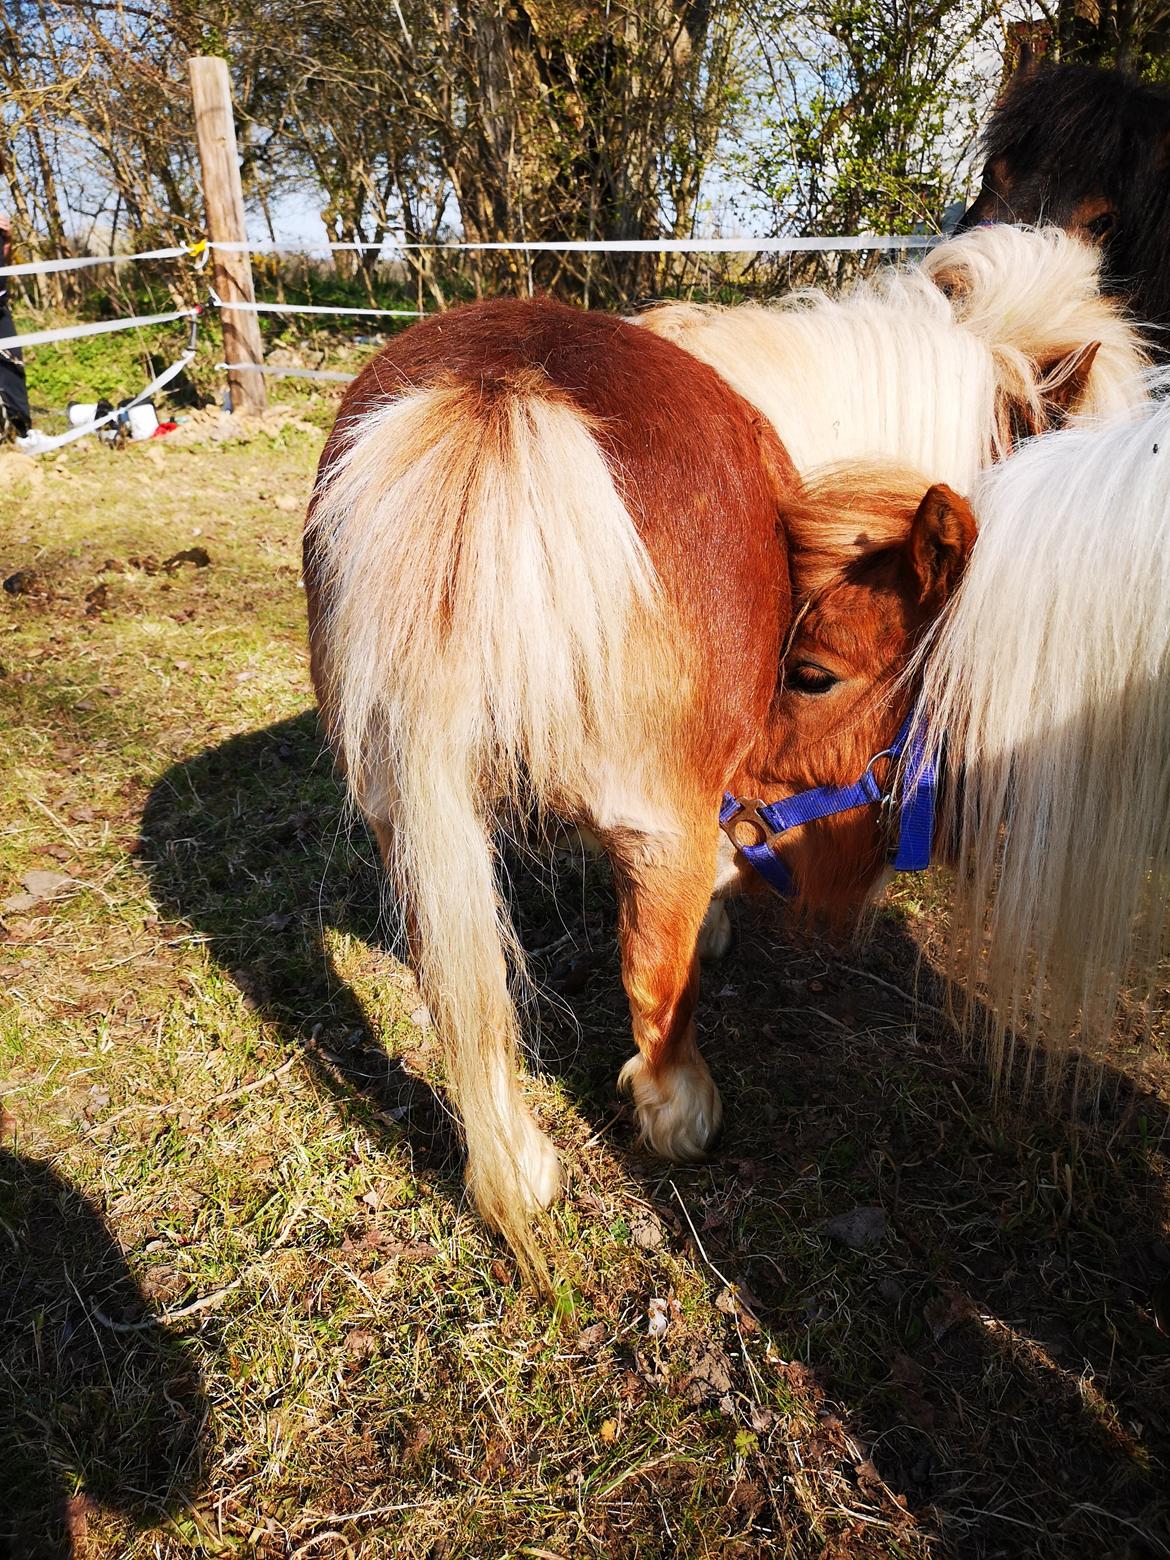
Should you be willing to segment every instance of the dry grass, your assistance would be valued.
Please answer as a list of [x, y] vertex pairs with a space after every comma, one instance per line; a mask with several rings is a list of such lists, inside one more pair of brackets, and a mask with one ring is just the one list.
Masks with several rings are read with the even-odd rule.
[[[45, 867], [78, 880], [71, 898], [4, 915], [0, 1044], [0, 1554], [102, 1556], [846, 1556], [1167, 1554], [1170, 1345], [1154, 1324], [1170, 1276], [1164, 1075], [1117, 1045], [1117, 1084], [1100, 1123], [995, 1119], [979, 1067], [960, 1056], [944, 1020], [905, 996], [940, 916], [904, 886], [866, 947], [841, 955], [786, 942], [762, 906], [741, 908], [737, 953], [706, 977], [702, 1021], [730, 1117], [724, 1150], [709, 1167], [672, 1173], [638, 1154], [612, 1084], [629, 1047], [604, 873], [561, 858], [555, 874], [515, 862], [516, 912], [548, 986], [541, 1013], [546, 1065], [531, 1094], [569, 1163], [569, 1195], [551, 1230], [564, 1286], [555, 1311], [518, 1289], [511, 1263], [464, 1207], [457, 1146], [438, 1096], [435, 1049], [411, 978], [379, 935], [379, 887], [367, 840], [349, 832], [309, 705], [296, 537], [321, 435], [289, 424], [240, 444], [74, 451], [34, 471], [0, 457], [0, 572], [34, 571], [32, 593], [0, 597], [0, 896]], [[885, 1239], [858, 1253], [830, 1240], [825, 1221], [856, 1206], [884, 1209]], [[666, 1334], [649, 1336], [651, 1300], [666, 1302]], [[211, 563], [153, 564], [198, 545]]]

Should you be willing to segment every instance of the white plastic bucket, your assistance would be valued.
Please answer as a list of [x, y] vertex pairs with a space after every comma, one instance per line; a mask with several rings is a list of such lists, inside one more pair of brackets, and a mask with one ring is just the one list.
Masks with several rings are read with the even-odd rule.
[[130, 437], [135, 440], [149, 439], [159, 426], [159, 420], [153, 402], [148, 400], [129, 407], [126, 413], [128, 421]]

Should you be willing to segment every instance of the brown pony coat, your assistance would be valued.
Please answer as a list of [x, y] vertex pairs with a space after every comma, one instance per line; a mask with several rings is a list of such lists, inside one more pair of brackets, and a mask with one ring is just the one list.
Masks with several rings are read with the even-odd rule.
[[[616, 318], [540, 300], [490, 300], [418, 324], [400, 335], [370, 363], [346, 393], [320, 463], [318, 483], [331, 466], [346, 430], [390, 397], [447, 381], [474, 386], [486, 416], [496, 398], [528, 385], [563, 399], [586, 419], [655, 565], [659, 581], [679, 618], [719, 623], [719, 638], [694, 688], [703, 705], [696, 760], [715, 786], [729, 756], [741, 751], [761, 725], [773, 690], [781, 636], [788, 626], [790, 598], [786, 543], [777, 526], [780, 501], [795, 488], [795, 469], [767, 420], [738, 397], [708, 365]], [[319, 592], [311, 528], [307, 534], [305, 564], [312, 643], [318, 642]]]
[[[484, 1215], [538, 1269], [529, 1214], [557, 1194], [556, 1156], [519, 1095], [519, 1035], [504, 970], [523, 958], [495, 888], [492, 835], [498, 808], [521, 794], [595, 834], [612, 861], [618, 895], [622, 969], [639, 1053], [623, 1069], [648, 1143], [672, 1158], [701, 1157], [721, 1125], [720, 1098], [695, 1042], [696, 942], [717, 876], [727, 890], [738, 869], [719, 866], [718, 803], [724, 788], [770, 800], [810, 783], [850, 781], [894, 733], [908, 695], [891, 684], [961, 566], [970, 537], [958, 500], [918, 478], [840, 478], [822, 495], [802, 493], [772, 427], [715, 374], [677, 346], [625, 322], [539, 300], [477, 304], [416, 326], [389, 345], [349, 389], [323, 456], [306, 529], [305, 568], [314, 677], [326, 725], [356, 800], [371, 821], [406, 918], [421, 985], [445, 1047], [450, 1086], [467, 1131], [469, 1183]], [[797, 831], [790, 847], [806, 901], [838, 917], [862, 901], [882, 861], [873, 809], [842, 824]], [[832, 665], [833, 692], [815, 700], [790, 685], [783, 670], [815, 652]], [[789, 534], [802, 606], [794, 625]], [[639, 547], [653, 578], [640, 579]]]

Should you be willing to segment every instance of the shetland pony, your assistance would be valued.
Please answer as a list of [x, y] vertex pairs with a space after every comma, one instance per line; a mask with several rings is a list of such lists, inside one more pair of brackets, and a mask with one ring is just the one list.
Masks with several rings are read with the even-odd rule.
[[[402, 912], [412, 959], [445, 1052], [448, 1088], [464, 1123], [469, 1186], [485, 1219], [506, 1236], [530, 1271], [542, 1268], [530, 1218], [558, 1193], [557, 1155], [521, 1096], [519, 1028], [508, 980], [523, 976], [524, 955], [501, 899], [493, 837], [510, 808], [525, 805], [589, 830], [611, 859], [618, 899], [621, 964], [638, 1052], [621, 1070], [647, 1143], [669, 1158], [701, 1157], [720, 1128], [721, 1100], [695, 1041], [698, 934], [717, 874], [721, 794], [779, 799], [814, 781], [847, 783], [891, 740], [909, 701], [899, 678], [919, 638], [952, 592], [974, 535], [969, 509], [948, 490], [905, 475], [838, 475], [805, 492], [771, 427], [706, 366], [633, 324], [540, 300], [477, 303], [414, 327], [387, 346], [348, 391], [322, 458], [304, 535], [312, 669], [326, 728], [358, 808], [371, 823]], [[860, 904], [885, 861], [879, 808], [794, 831], [786, 851], [804, 905], [839, 915]]]
[[1096, 251], [1056, 229], [1030, 232], [1003, 227], [980, 229], [937, 246], [919, 265], [885, 268], [837, 298], [802, 292], [768, 306], [661, 304], [638, 317], [643, 328], [671, 339], [708, 364], [770, 421], [801, 472], [835, 461], [885, 457], [967, 491], [979, 470], [1008, 451], [1019, 434], [1039, 433], [1072, 417], [1116, 414], [1142, 404], [1144, 354], [1137, 333], [1098, 289]]
[[960, 867], [954, 890], [957, 973], [970, 991], [981, 980], [996, 1007], [993, 1040], [1001, 1056], [1006, 1033], [1046, 1031], [1058, 1047], [1078, 1025], [1084, 1050], [1108, 1035], [1124, 981], [1146, 990], [1170, 929], [1170, 405], [1160, 404], [1138, 419], [1095, 430], [1065, 430], [1035, 441], [981, 478], [972, 495], [980, 532], [965, 577], [930, 643], [923, 693], [936, 745], [945, 741], [950, 772], [961, 777], [943, 815], [943, 836], [957, 839]]
[[985, 159], [980, 192], [958, 222], [959, 233], [983, 223], [1053, 223], [1099, 246], [1103, 254], [1102, 277], [1105, 289], [1123, 299], [1139, 322], [1159, 327], [1152, 345], [1159, 358], [1170, 355], [1170, 172], [1170, 92], [1120, 71], [1082, 66], [1037, 64], [1021, 69], [1012, 78], [991, 117], [981, 143]]

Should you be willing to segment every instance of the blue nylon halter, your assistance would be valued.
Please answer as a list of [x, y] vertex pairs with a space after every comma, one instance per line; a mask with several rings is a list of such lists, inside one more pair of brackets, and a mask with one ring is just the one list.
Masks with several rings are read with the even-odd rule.
[[[859, 779], [847, 786], [817, 786], [769, 805], [759, 800], [743, 800], [725, 792], [718, 821], [739, 854], [781, 895], [792, 896], [796, 891], [792, 874], [772, 845], [791, 828], [868, 805], [884, 806], [897, 815], [897, 840], [888, 860], [897, 871], [921, 871], [930, 865], [937, 786], [937, 762], [926, 746], [926, 727], [917, 710], [910, 711], [890, 746], [871, 757]], [[887, 757], [895, 767], [905, 757], [906, 761], [899, 797], [884, 791], [873, 776], [874, 764]], [[744, 824], [755, 827], [761, 836], [756, 843], [744, 845], [735, 834]]]

